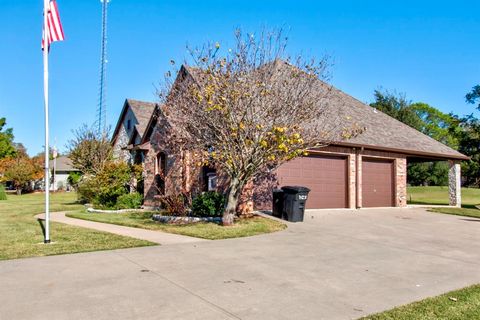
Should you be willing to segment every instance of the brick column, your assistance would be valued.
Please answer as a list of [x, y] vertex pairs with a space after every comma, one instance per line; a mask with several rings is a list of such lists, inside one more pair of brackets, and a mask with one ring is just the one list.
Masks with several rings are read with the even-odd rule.
[[356, 156], [356, 207], [361, 209], [362, 205], [362, 156], [359, 151], [357, 151]]
[[449, 175], [448, 173], [449, 181], [449, 204], [452, 206], [461, 207], [461, 170], [459, 161], [449, 160]]
[[356, 154], [349, 154], [348, 157], [348, 184], [349, 182], [348, 189], [348, 197], [349, 201], [348, 206], [351, 210], [356, 208]]
[[406, 158], [397, 158], [395, 161], [395, 167], [396, 195], [395, 206], [399, 207], [403, 207], [407, 206], [407, 162]]

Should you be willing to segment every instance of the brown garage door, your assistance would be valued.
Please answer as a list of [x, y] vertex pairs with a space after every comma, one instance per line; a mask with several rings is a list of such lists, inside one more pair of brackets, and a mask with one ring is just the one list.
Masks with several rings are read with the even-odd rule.
[[362, 207], [387, 207], [394, 206], [393, 200], [394, 190], [393, 167], [393, 160], [368, 159], [362, 159]]
[[311, 189], [307, 203], [307, 209], [328, 208], [343, 208], [347, 207], [347, 157], [310, 156], [295, 159], [282, 165], [277, 171], [280, 186], [293, 185], [305, 186]]

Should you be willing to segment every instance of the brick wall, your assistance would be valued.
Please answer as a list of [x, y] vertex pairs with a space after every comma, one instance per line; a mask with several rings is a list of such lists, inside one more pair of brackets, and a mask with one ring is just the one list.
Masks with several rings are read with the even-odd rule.
[[160, 168], [157, 163], [157, 156], [162, 152], [166, 155], [165, 180], [165, 194], [179, 194], [186, 186], [190, 178], [187, 176], [190, 170], [186, 170], [186, 164], [190, 163], [190, 158], [186, 157], [183, 153], [177, 154], [169, 148], [166, 142], [169, 135], [169, 126], [167, 121], [160, 116], [150, 138], [149, 150], [146, 152], [144, 160], [144, 206], [154, 206], [158, 205], [156, 198], [160, 193], [155, 181], [157, 172]]

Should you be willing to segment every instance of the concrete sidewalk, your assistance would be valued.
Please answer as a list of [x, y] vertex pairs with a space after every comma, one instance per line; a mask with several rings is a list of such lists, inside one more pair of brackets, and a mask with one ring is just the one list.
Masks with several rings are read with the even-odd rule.
[[[209, 240], [174, 234], [157, 231], [143, 229], [110, 224], [91, 221], [72, 218], [65, 216], [66, 212], [54, 212], [50, 214], [51, 221], [53, 221], [71, 225], [81, 227], [107, 232], [119, 235], [126, 236], [164, 245], [175, 244], [200, 242]], [[45, 218], [44, 214], [41, 214], [34, 217], [41, 219]], [[91, 213], [95, 215], [99, 213]]]

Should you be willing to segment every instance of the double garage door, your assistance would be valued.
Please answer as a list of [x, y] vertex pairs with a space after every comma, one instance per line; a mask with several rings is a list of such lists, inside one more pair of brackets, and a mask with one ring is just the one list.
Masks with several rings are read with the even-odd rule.
[[[348, 195], [348, 157], [326, 156], [313, 156], [298, 158], [284, 164], [277, 171], [279, 186], [294, 185], [306, 186], [311, 189], [307, 203], [307, 209], [332, 208], [347, 208], [349, 200]], [[393, 205], [393, 161], [387, 161], [364, 158], [362, 162], [362, 207], [380, 207]]]

